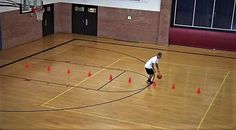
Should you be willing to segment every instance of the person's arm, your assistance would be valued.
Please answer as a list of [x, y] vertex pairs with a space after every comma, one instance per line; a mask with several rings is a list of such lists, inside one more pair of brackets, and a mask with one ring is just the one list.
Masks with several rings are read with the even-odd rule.
[[156, 64], [157, 72], [160, 73], [159, 66], [157, 62]]
[[152, 68], [155, 73], [156, 71], [155, 70], [154, 63], [152, 63]]

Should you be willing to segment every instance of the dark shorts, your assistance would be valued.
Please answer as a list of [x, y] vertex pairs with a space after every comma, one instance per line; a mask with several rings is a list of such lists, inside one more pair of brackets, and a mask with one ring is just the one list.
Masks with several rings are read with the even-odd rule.
[[151, 69], [145, 68], [148, 75], [149, 74], [154, 74], [154, 73], [153, 69]]

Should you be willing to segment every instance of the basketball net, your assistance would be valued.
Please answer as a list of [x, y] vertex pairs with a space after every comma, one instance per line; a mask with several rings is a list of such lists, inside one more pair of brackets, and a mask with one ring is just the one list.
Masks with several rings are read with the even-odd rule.
[[38, 21], [42, 21], [43, 19], [43, 17], [44, 9], [40, 7], [41, 8], [32, 8], [32, 13], [37, 15], [36, 16], [36, 17]]

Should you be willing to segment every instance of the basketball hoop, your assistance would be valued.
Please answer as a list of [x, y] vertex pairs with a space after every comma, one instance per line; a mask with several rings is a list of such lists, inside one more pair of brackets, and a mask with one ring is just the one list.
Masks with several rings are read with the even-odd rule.
[[38, 21], [42, 21], [43, 20], [43, 16], [44, 10], [43, 8], [32, 8], [32, 12], [37, 15], [36, 16], [36, 17]]
[[43, 19], [43, 17], [44, 9], [37, 9], [39, 10], [35, 10], [35, 13], [38, 21], [42, 21]]
[[38, 8], [33, 7], [31, 12], [33, 12], [30, 14], [36, 15], [36, 17], [38, 21], [42, 21], [43, 20], [43, 16], [44, 10], [42, 7], [38, 7]]

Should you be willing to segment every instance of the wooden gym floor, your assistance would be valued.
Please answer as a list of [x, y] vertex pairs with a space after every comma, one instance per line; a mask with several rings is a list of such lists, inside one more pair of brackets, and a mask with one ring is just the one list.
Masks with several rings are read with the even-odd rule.
[[[176, 46], [158, 46], [149, 44], [121, 41], [97, 37], [67, 34], [57, 34], [14, 48], [0, 51], [0, 129], [159, 129], [184, 129], [188, 130], [193, 129], [229, 129], [234, 130], [236, 128], [236, 53], [232, 52], [219, 51]], [[144, 69], [145, 60], [146, 61], [158, 52], [162, 52], [163, 56], [160, 62], [160, 69], [163, 75], [162, 80], [157, 80], [155, 85], [148, 86], [145, 82], [148, 79]]]

